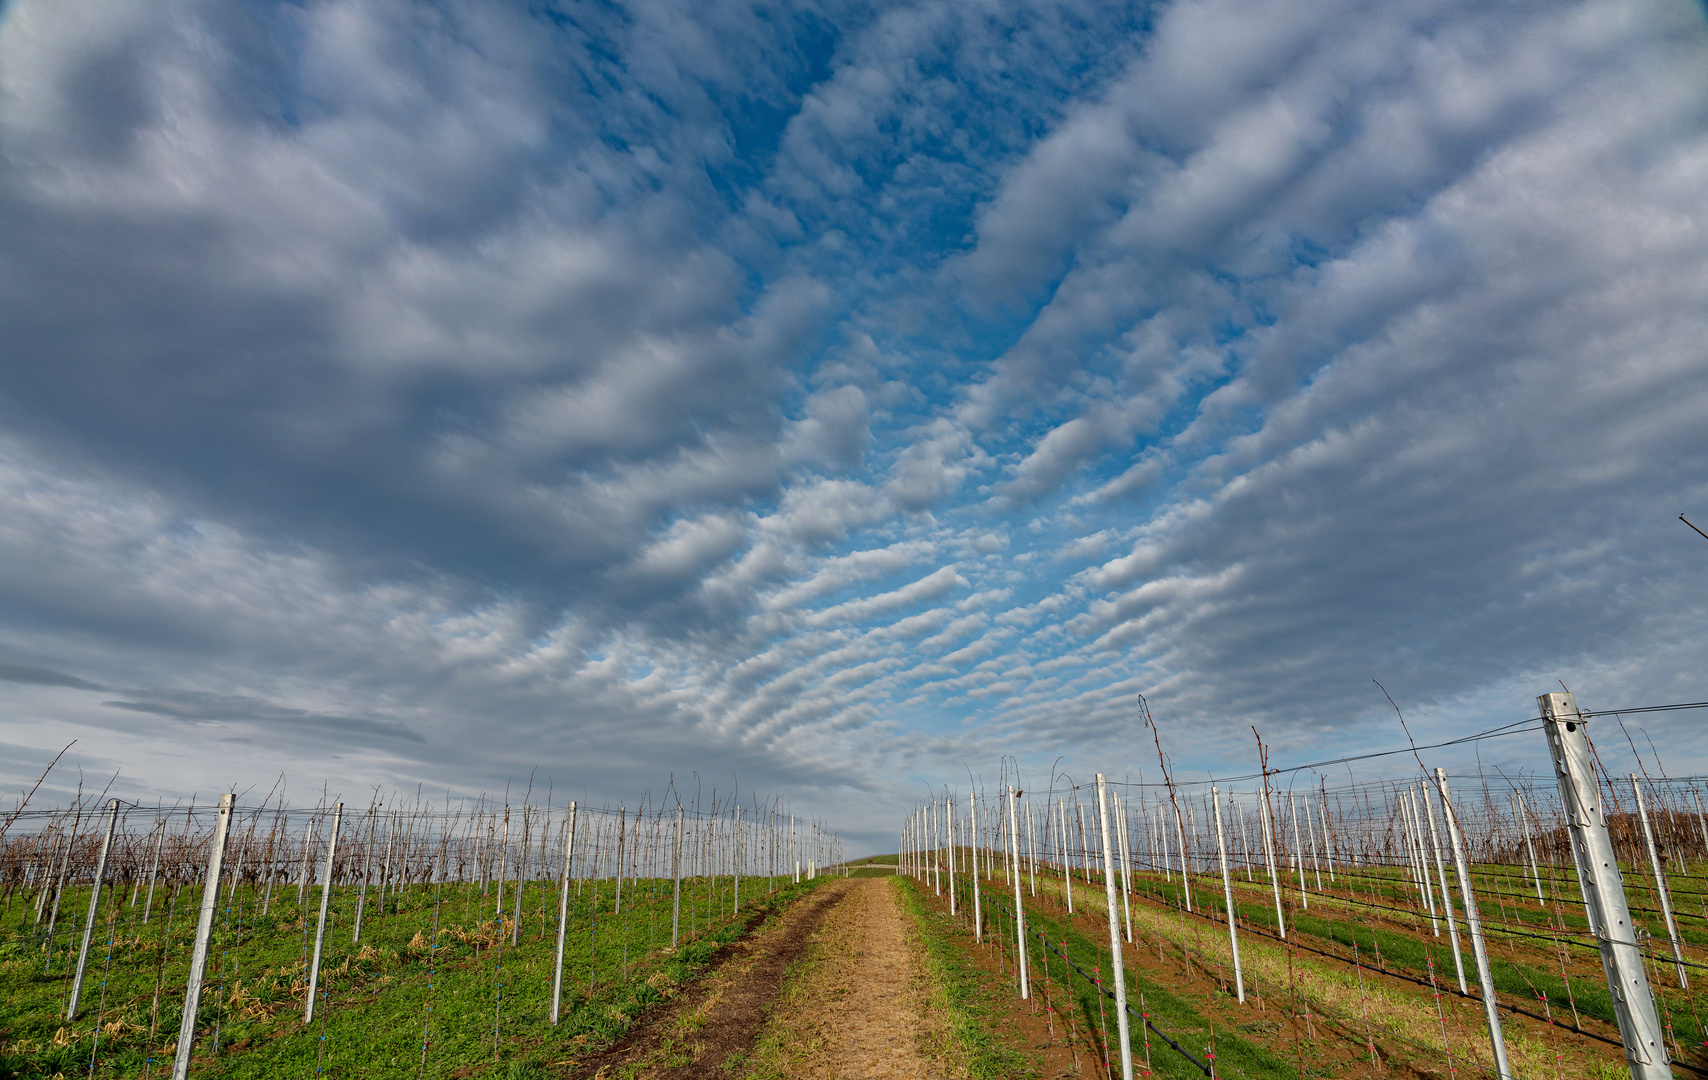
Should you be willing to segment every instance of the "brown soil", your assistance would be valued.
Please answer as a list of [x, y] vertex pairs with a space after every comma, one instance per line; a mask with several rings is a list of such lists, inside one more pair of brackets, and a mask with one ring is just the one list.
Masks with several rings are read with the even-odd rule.
[[746, 1076], [795, 1080], [916, 1080], [946, 1076], [947, 1068], [929, 1052], [943, 1040], [938, 1022], [931, 1011], [922, 961], [907, 916], [899, 909], [892, 882], [871, 879], [858, 882], [823, 922], [805, 959], [793, 974]]
[[716, 968], [673, 1001], [653, 1012], [615, 1045], [578, 1062], [572, 1075], [579, 1077], [726, 1078], [726, 1064], [741, 1060], [756, 1039], [789, 968], [807, 948], [812, 932], [855, 883], [836, 880], [817, 889], [771, 927], [728, 946]]
[[[999, 932], [988, 914], [983, 944], [973, 944], [970, 926], [967, 931], [967, 950], [971, 961], [1008, 987], [1004, 1015], [992, 1018], [1011, 1044], [1033, 1056], [1043, 1080], [1103, 1076], [1102, 1060], [1098, 1052], [1087, 1044], [1084, 1032], [1070, 1029], [1068, 1016], [1056, 1009], [1056, 987], [1043, 977], [1037, 957], [1033, 956], [1029, 999], [1019, 999], [1016, 970], [1006, 950], [1012, 941], [997, 942], [992, 935]], [[946, 912], [948, 899], [927, 894], [926, 902]]]

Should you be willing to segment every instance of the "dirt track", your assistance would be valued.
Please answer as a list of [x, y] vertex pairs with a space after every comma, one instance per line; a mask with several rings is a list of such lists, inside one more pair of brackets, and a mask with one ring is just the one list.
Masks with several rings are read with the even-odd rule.
[[689, 991], [647, 1019], [618, 1044], [580, 1063], [574, 1075], [587, 1078], [625, 1076], [683, 1080], [753, 1075], [821, 1080], [922, 1080], [944, 1074], [928, 1055], [934, 1033], [922, 970], [906, 917], [887, 879], [833, 881], [819, 889], [775, 925], [730, 947], [725, 958]]
[[857, 882], [824, 920], [775, 1011], [756, 1054], [752, 1071], [764, 1076], [806, 1080], [913, 1080], [944, 1075], [944, 1069], [927, 1054], [938, 1034], [928, 999], [920, 960], [910, 935], [908, 918], [898, 905], [891, 880], [868, 879]]
[[835, 881], [818, 889], [771, 927], [731, 945], [713, 971], [669, 1005], [656, 1011], [614, 1046], [581, 1062], [574, 1072], [578, 1077], [630, 1076], [668, 1078], [728, 1078], [728, 1067], [744, 1058], [762, 1029], [788, 968], [806, 951], [813, 931], [848, 892], [852, 882]]

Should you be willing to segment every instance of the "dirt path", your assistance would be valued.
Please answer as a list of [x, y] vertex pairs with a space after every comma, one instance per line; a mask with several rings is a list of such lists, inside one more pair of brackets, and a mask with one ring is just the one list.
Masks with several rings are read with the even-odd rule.
[[938, 1034], [929, 1006], [921, 961], [910, 936], [908, 916], [899, 908], [891, 880], [858, 880], [813, 934], [812, 945], [796, 968], [744, 1075], [755, 1077], [824, 1080], [911, 1080], [944, 1076], [944, 1069], [926, 1053]]
[[572, 1074], [579, 1077], [640, 1077], [691, 1080], [730, 1077], [729, 1068], [742, 1061], [762, 1029], [788, 970], [808, 949], [814, 931], [850, 890], [850, 882], [836, 881], [822, 886], [768, 929], [733, 944], [716, 968], [670, 1005], [657, 1011], [616, 1045], [580, 1062]]

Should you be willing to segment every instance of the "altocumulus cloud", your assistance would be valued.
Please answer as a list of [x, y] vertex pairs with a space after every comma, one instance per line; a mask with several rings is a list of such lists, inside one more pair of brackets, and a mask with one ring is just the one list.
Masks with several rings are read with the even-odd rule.
[[[120, 767], [135, 791], [172, 792], [271, 775], [483, 789], [538, 768], [593, 797], [659, 786], [666, 772], [783, 791], [887, 829], [886, 798], [1014, 753], [1027, 767], [1065, 753], [1081, 770], [1137, 766], [1143, 693], [1188, 770], [1245, 770], [1251, 723], [1287, 751], [1393, 742], [1376, 676], [1432, 730], [1456, 733], [1525, 716], [1530, 696], [1561, 678], [1591, 705], [1701, 699], [1708, 547], [1675, 518], [1708, 502], [1708, 33], [1686, 3], [1196, 0], [1157, 4], [421, 4], [395, 0], [264, 3], [12, 0], [0, 25], [0, 672], [10, 781], [76, 737], [87, 769]], [[1702, 750], [1684, 725], [1656, 725], [1681, 755]]]

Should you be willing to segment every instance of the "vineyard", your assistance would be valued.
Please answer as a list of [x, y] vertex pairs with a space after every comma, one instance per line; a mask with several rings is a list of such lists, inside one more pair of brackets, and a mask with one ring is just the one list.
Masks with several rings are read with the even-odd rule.
[[813, 822], [794, 823], [775, 808], [599, 810], [527, 806], [318, 808], [242, 807], [229, 798], [219, 806], [171, 809], [106, 802], [20, 816], [4, 849], [4, 914], [0, 918], [0, 1076], [442, 1076], [482, 1065], [524, 1076], [608, 1043], [648, 1006], [668, 998], [730, 942], [823, 881], [819, 869], [837, 857], [837, 839]]

